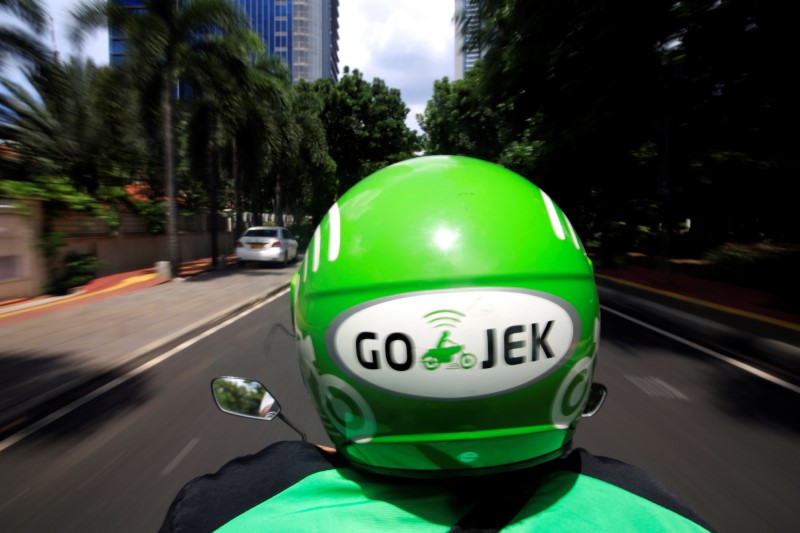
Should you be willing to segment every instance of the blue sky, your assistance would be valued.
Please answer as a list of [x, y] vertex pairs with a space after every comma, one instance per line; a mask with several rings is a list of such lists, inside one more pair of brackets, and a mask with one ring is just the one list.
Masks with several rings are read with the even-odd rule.
[[[431, 97], [434, 81], [446, 77], [452, 80], [454, 73], [454, 28], [452, 20], [455, 2], [451, 0], [405, 0], [401, 2], [377, 0], [340, 0], [340, 71], [346, 65], [360, 70], [366, 79], [371, 80], [376, 77], [383, 79], [389, 87], [400, 89], [403, 99], [411, 110], [406, 121], [410, 128], [419, 129], [414, 115], [423, 111], [426, 103]], [[81, 51], [74, 50], [68, 38], [69, 13], [81, 0], [43, 0], [53, 21], [53, 27], [46, 37], [47, 44], [54, 42], [62, 57], [78, 54], [90, 57], [98, 64], [108, 64], [107, 32], [98, 32], [86, 40]]]

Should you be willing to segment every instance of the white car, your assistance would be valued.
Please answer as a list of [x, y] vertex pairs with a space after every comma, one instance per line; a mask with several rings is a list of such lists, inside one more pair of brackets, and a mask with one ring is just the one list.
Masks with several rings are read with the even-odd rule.
[[239, 264], [243, 265], [247, 262], [277, 262], [284, 266], [296, 260], [298, 253], [298, 242], [286, 228], [274, 226], [258, 226], [247, 229], [236, 242], [236, 249], [235, 253]]

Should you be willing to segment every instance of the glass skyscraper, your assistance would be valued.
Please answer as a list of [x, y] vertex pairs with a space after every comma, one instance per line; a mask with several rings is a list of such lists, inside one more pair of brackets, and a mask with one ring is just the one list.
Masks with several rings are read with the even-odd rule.
[[338, 79], [338, 0], [232, 0], [246, 14], [251, 23], [252, 28], [261, 38], [265, 44], [268, 53], [279, 56], [290, 68], [293, 81], [302, 80], [312, 81], [321, 78], [329, 78]]
[[[229, 0], [240, 8], [250, 22], [252, 28], [262, 40], [268, 53], [279, 56], [289, 67], [294, 82], [301, 79], [311, 81], [321, 78], [332, 78], [338, 81], [338, 10], [339, 0]], [[120, 31], [110, 28], [109, 33], [110, 61], [112, 65], [123, 63], [125, 56], [125, 40]], [[116, 3], [133, 10], [144, 10], [143, 0], [115, 0]]]
[[[455, 74], [454, 78], [457, 80], [463, 79], [466, 73], [474, 67], [476, 62], [483, 57], [483, 51], [478, 49], [469, 50], [465, 52], [463, 48], [465, 40], [457, 25], [455, 32]], [[467, 20], [467, 31], [478, 27], [479, 23], [477, 1], [473, 0], [455, 0], [455, 12], [456, 18], [463, 15]]]
[[[117, 28], [109, 27], [109, 61], [111, 65], [120, 65], [125, 62], [126, 52], [126, 40], [122, 31]], [[140, 13], [144, 13], [146, 10], [142, 0], [115, 0], [115, 4], [120, 5], [133, 12]]]

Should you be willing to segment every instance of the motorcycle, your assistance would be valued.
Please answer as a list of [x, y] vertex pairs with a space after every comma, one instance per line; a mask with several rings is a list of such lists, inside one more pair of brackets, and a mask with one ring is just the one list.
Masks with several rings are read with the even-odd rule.
[[449, 363], [447, 367], [454, 368], [458, 368], [469, 369], [476, 365], [477, 359], [475, 355], [465, 352], [463, 345], [454, 345], [441, 348], [434, 348], [427, 351], [421, 359], [423, 366], [428, 370], [434, 370], [443, 364]]

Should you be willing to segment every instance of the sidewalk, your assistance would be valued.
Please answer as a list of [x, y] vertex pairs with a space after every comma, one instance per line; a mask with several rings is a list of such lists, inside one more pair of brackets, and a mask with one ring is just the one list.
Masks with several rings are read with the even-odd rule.
[[[0, 300], [0, 327], [16, 322], [47, 314], [79, 304], [83, 304], [107, 298], [169, 282], [168, 278], [159, 277], [154, 267], [95, 278], [85, 286], [78, 288], [69, 294], [60, 296], [52, 296], [46, 295], [34, 298], [25, 298]], [[210, 257], [182, 263], [179, 268], [178, 278], [185, 279], [211, 270], [212, 264]], [[228, 261], [228, 266], [235, 266], [235, 256], [229, 256]]]
[[299, 263], [283, 268], [268, 265], [239, 268], [232, 266], [219, 270], [210, 270], [210, 261], [205, 264], [185, 265], [182, 278], [160, 279], [149, 269], [98, 279], [77, 294], [67, 297], [37, 299], [0, 306], [0, 434], [25, 423], [30, 418], [42, 414], [44, 407], [62, 395], [118, 374], [122, 368], [160, 353], [199, 332], [287, 288]]
[[[61, 396], [117, 375], [125, 367], [163, 352], [187, 338], [287, 288], [292, 275], [300, 263], [283, 268], [269, 266], [210, 270], [210, 259], [184, 265], [181, 277], [170, 280], [158, 278], [152, 268], [94, 280], [79, 293], [65, 297], [37, 299], [0, 305], [0, 436], [63, 403]], [[766, 330], [767, 339], [777, 339], [792, 350], [800, 351], [800, 316], [772, 307], [769, 294], [724, 284], [674, 275], [665, 281], [656, 270], [629, 268], [597, 271], [597, 279], [601, 289], [601, 304], [607, 294], [624, 296], [627, 301], [654, 301], [699, 316], [705, 311], [714, 314], [714, 320], [729, 329], [739, 329], [749, 336]]]

